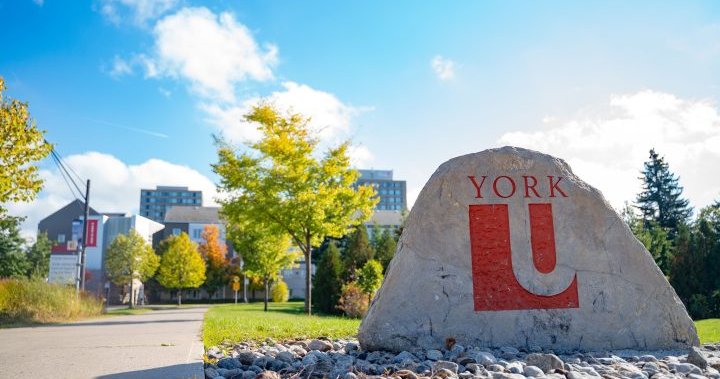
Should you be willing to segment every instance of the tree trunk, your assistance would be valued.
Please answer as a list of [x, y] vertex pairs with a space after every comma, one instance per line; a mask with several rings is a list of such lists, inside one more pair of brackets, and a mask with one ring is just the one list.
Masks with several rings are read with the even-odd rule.
[[305, 310], [308, 315], [312, 315], [312, 301], [311, 297], [312, 289], [312, 267], [311, 256], [312, 250], [311, 245], [310, 236], [306, 236], [306, 242], [304, 251], [306, 267], [306, 275], [305, 282], [306, 286], [305, 301]]
[[179, 289], [177, 293], [178, 302], [178, 306], [182, 306], [181, 299], [182, 290]]
[[129, 296], [129, 309], [135, 308], [134, 307], [134, 285], [133, 281], [135, 281], [131, 278], [130, 282], [129, 291], [130, 291]]
[[269, 281], [267, 277], [265, 277], [264, 280], [265, 293], [264, 300], [264, 311], [266, 312], [268, 311], [269, 291]]

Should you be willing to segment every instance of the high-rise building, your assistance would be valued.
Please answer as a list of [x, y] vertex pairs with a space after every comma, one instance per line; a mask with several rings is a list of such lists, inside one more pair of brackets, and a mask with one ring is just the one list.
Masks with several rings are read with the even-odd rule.
[[357, 186], [364, 185], [372, 185], [375, 189], [380, 199], [378, 203], [375, 207], [376, 210], [390, 210], [403, 211], [407, 210], [407, 200], [406, 181], [402, 180], [393, 180], [393, 170], [359, 170], [360, 176], [355, 185]]
[[163, 222], [168, 208], [174, 206], [202, 206], [202, 191], [190, 191], [187, 187], [157, 186], [156, 189], [141, 189], [140, 200], [139, 214], [143, 216], [158, 222]]

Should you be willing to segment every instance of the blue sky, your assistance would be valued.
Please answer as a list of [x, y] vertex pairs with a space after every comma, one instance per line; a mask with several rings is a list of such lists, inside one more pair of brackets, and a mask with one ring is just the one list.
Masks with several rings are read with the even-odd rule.
[[[655, 146], [679, 175], [694, 206], [701, 207], [720, 197], [720, 178], [712, 174], [720, 163], [720, 4], [716, 2], [546, 2], [322, 1], [310, 2], [138, 0], [56, 1], [0, 1], [0, 27], [4, 44], [0, 59], [0, 75], [5, 76], [10, 96], [28, 101], [37, 123], [73, 166], [97, 185], [96, 204], [103, 211], [136, 211], [140, 187], [156, 184], [184, 184], [210, 192], [215, 179], [209, 166], [216, 159], [211, 134], [221, 133], [236, 142], [253, 137], [252, 126], [239, 121], [241, 113], [262, 97], [313, 116], [326, 144], [349, 138], [355, 143], [354, 159], [359, 167], [394, 169], [396, 177], [407, 180], [411, 202], [438, 165], [455, 156], [507, 144], [534, 148], [566, 159], [580, 176], [600, 189], [616, 208], [635, 197], [638, 173], [650, 147]], [[29, 216], [26, 229], [72, 197], [49, 162], [43, 164], [47, 187], [35, 203], [15, 205], [12, 211]]]

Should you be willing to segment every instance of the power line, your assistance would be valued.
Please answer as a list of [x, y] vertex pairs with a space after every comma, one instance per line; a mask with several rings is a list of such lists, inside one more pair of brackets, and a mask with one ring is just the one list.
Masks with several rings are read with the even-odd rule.
[[[82, 183], [83, 179], [68, 165], [64, 162], [62, 158], [53, 147], [51, 151], [51, 156], [54, 162], [58, 168], [63, 179], [70, 190], [73, 196], [78, 201], [80, 197], [85, 201], [85, 196], [81, 193], [83, 193], [75, 179], [76, 178]], [[75, 176], [75, 178], [70, 174], [70, 170]]]

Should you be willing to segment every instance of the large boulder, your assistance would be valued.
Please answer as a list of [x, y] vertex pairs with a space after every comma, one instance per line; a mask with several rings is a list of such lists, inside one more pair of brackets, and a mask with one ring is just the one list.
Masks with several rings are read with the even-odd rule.
[[441, 165], [422, 190], [408, 218], [395, 256], [390, 265], [384, 282], [360, 327], [359, 338], [364, 349], [409, 350], [415, 347], [440, 348], [449, 340], [468, 346], [544, 348], [557, 351], [618, 349], [631, 348], [643, 350], [685, 348], [699, 344], [696, 330], [683, 305], [649, 253], [598, 191], [575, 176], [565, 162], [552, 156], [520, 148], [505, 147], [454, 158]]

